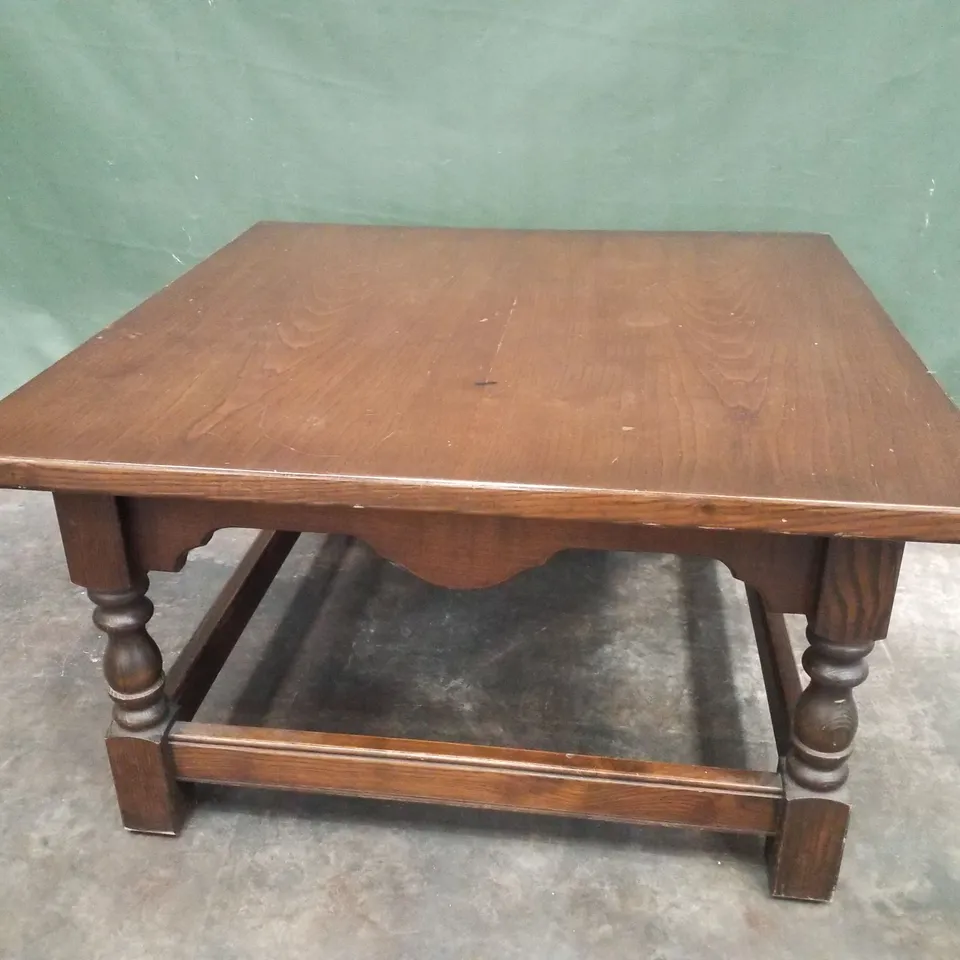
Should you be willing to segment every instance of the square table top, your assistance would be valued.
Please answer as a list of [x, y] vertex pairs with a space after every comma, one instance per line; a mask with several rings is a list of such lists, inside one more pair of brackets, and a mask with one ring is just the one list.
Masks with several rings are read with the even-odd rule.
[[809, 234], [630, 233], [405, 228], [261, 222], [0, 403], [0, 485], [53, 490], [431, 510], [922, 540], [960, 541], [960, 415], [828, 236]]

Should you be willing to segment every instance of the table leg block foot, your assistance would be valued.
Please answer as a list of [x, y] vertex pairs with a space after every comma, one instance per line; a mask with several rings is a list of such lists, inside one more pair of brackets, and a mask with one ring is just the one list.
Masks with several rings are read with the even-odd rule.
[[175, 779], [166, 740], [166, 728], [155, 734], [147, 732], [132, 735], [113, 723], [106, 737], [107, 750], [123, 825], [130, 831], [157, 834], [176, 835], [182, 826], [187, 808], [184, 792]]
[[823, 902], [830, 901], [836, 888], [848, 825], [850, 806], [842, 795], [846, 791], [834, 791], [829, 798], [800, 787], [788, 781], [781, 821], [777, 835], [770, 838], [767, 849], [771, 894], [778, 898]]

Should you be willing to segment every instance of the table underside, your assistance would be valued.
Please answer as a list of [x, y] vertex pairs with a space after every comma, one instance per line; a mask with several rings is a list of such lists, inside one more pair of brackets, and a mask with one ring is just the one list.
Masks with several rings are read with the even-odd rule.
[[[276, 572], [296, 540], [297, 534], [262, 532], [207, 616], [172, 668], [167, 680], [168, 696], [179, 706], [168, 739], [176, 778], [188, 781], [266, 787], [451, 804], [642, 823], [655, 823], [766, 835], [775, 834], [783, 786], [777, 773], [626, 760], [521, 749], [197, 723], [191, 719]], [[749, 592], [779, 746], [786, 744], [785, 724], [800, 689], [782, 615], [769, 613], [754, 590]]]
[[[177, 833], [184, 815], [180, 781], [277, 788], [767, 835], [773, 894], [800, 899], [829, 900], [839, 870], [849, 806], [843, 787], [856, 719], [850, 689], [866, 676], [862, 660], [872, 643], [859, 638], [885, 633], [902, 544], [734, 531], [324, 507], [198, 501], [180, 498], [116, 498], [82, 494], [59, 494], [55, 497], [71, 577], [87, 588], [97, 607], [94, 620], [109, 636], [105, 667], [115, 712], [107, 743], [124, 824], [136, 832]], [[576, 547], [696, 555], [721, 560], [745, 583], [781, 766], [775, 771], [738, 770], [498, 747], [200, 723], [193, 717], [301, 532], [326, 533], [346, 544], [355, 536], [428, 582], [457, 589], [489, 586], [539, 564], [561, 549]], [[180, 571], [190, 550], [224, 527], [261, 528], [258, 537], [164, 678], [159, 653], [145, 629], [153, 609], [146, 597], [148, 571]], [[811, 625], [805, 667], [814, 679], [804, 694], [784, 622], [784, 613], [806, 614]]]

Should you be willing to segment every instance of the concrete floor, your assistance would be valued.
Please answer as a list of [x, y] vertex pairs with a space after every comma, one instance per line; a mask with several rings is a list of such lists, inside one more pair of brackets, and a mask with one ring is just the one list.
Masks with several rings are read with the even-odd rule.
[[[49, 497], [0, 490], [0, 957], [28, 960], [309, 957], [354, 960], [536, 958], [948, 958], [960, 957], [960, 548], [909, 547], [890, 637], [872, 656], [872, 677], [860, 691], [861, 727], [851, 784], [855, 810], [840, 887], [831, 907], [769, 900], [759, 840], [398, 804], [262, 792], [203, 789], [185, 832], [175, 840], [128, 835], [119, 826], [101, 739], [108, 713], [99, 670], [102, 648], [84, 593], [68, 583]], [[330, 586], [322, 538], [305, 537], [291, 558], [204, 706], [200, 718], [522, 745], [733, 765], [772, 766], [771, 734], [739, 583], [712, 563], [655, 556], [568, 554], [501, 587], [467, 594], [433, 589], [357, 547]], [[154, 577], [154, 634], [167, 655], [187, 635], [250, 538], [226, 531], [194, 554], [183, 575]]]

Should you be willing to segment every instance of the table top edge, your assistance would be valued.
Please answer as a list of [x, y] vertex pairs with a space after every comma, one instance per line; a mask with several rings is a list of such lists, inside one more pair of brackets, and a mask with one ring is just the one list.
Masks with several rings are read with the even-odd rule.
[[100, 494], [119, 497], [170, 498], [291, 505], [458, 513], [539, 519], [628, 523], [675, 527], [923, 542], [960, 543], [960, 505], [942, 505], [829, 501], [654, 490], [626, 490], [441, 479], [262, 472], [222, 468], [0, 458], [0, 487], [62, 493]]

